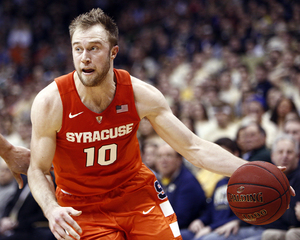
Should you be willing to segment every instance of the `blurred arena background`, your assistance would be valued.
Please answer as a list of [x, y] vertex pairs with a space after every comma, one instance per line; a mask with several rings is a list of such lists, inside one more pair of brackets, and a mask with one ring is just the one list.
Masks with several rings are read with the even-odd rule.
[[[261, 99], [265, 111], [271, 111], [274, 106], [268, 103], [267, 92], [272, 88], [279, 90], [280, 94], [293, 99], [299, 113], [300, 99], [296, 97], [300, 88], [296, 78], [300, 62], [300, 46], [299, 42], [300, 32], [300, 5], [298, 1], [286, 0], [225, 0], [132, 0], [128, 1], [116, 0], [42, 0], [0, 0], [0, 132], [13, 144], [29, 147], [31, 130], [30, 117], [30, 109], [32, 101], [36, 94], [57, 76], [73, 71], [68, 25], [75, 16], [96, 7], [100, 7], [114, 19], [119, 27], [120, 35], [119, 41], [120, 51], [115, 61], [115, 67], [126, 69], [133, 75], [156, 86], [163, 92], [175, 114], [195, 132], [201, 136], [198, 125], [207, 122], [215, 120], [215, 112], [220, 105], [227, 105], [231, 108], [219, 108], [230, 114], [229, 122], [235, 124], [248, 114], [242, 106], [249, 93]], [[262, 63], [270, 88], [261, 87], [257, 68]], [[146, 134], [142, 131], [141, 138]], [[207, 113], [205, 118], [203, 112]]]

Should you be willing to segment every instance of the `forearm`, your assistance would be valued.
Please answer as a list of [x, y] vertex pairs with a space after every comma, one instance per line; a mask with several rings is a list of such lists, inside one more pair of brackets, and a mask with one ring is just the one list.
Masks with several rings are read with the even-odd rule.
[[7, 157], [6, 157], [9, 153], [10, 152], [11, 152], [14, 147], [13, 145], [6, 140], [3, 136], [3, 135], [0, 134], [0, 155], [6, 162]]
[[55, 190], [54, 185], [51, 174], [49, 173], [44, 173], [39, 169], [34, 169], [31, 167], [29, 167], [28, 174], [28, 182], [33, 196], [43, 211], [46, 217], [47, 217], [47, 215], [48, 211], [54, 207], [58, 206], [55, 195]]
[[26, 148], [19, 146], [15, 146], [10, 143], [0, 134], [0, 155], [5, 161], [11, 170], [14, 174], [15, 178], [19, 181], [19, 185], [21, 181], [20, 176], [16, 176], [19, 174], [27, 174], [28, 166], [29, 168], [30, 156], [30, 150]]
[[196, 136], [195, 135], [191, 141], [191, 144], [186, 152], [186, 159], [192, 163], [196, 166], [200, 168], [204, 168], [210, 171], [226, 176], [230, 177], [237, 168], [244, 164], [248, 162], [237, 157], [229, 152], [218, 145], [208, 141], [201, 139]]
[[231, 176], [236, 169], [242, 165], [246, 163], [246, 161], [242, 159], [235, 156], [218, 145], [200, 138], [192, 132], [169, 111], [165, 110], [160, 112], [160, 114], [152, 116], [153, 115], [147, 116], [156, 132], [174, 149], [182, 155], [186, 159], [191, 162], [195, 166], [200, 168], [204, 168], [208, 170], [225, 176]]

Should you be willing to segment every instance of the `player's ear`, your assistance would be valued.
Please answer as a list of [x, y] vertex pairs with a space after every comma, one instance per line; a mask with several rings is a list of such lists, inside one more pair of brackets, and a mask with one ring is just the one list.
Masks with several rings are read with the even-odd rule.
[[116, 57], [119, 50], [119, 46], [117, 45], [116, 45], [112, 47], [111, 52], [111, 59], [114, 59]]

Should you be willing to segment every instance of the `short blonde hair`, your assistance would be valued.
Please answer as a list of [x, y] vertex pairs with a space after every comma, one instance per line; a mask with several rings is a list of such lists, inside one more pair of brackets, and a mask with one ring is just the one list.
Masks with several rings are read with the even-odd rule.
[[104, 27], [108, 34], [109, 41], [112, 47], [118, 44], [118, 38], [119, 32], [116, 23], [113, 21], [114, 20], [104, 13], [102, 9], [98, 8], [95, 9], [95, 8], [90, 11], [82, 14], [78, 16], [73, 20], [69, 26], [69, 31], [71, 39], [72, 40], [73, 35], [77, 28], [84, 29], [84, 30], [89, 28], [95, 25], [100, 24]]

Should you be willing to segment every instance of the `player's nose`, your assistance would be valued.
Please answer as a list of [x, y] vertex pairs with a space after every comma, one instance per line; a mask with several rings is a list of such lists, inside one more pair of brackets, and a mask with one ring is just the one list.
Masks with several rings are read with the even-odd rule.
[[85, 49], [82, 53], [81, 58], [81, 62], [83, 63], [87, 63], [91, 62], [91, 58], [89, 52], [86, 50]]

